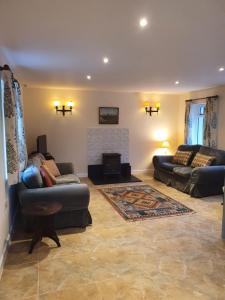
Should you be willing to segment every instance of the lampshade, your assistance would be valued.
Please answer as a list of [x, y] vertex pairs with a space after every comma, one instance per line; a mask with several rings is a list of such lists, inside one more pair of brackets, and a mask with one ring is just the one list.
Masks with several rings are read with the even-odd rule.
[[74, 106], [74, 102], [70, 101], [68, 101], [67, 104], [67, 106], [72, 107]]
[[150, 105], [149, 101], [145, 101], [144, 103], [144, 107], [149, 107]]
[[162, 144], [162, 148], [169, 148], [170, 145], [168, 141], [163, 141]]
[[159, 102], [155, 104], [156, 109], [157, 108], [160, 108], [160, 103]]
[[54, 101], [53, 103], [54, 107], [56, 107], [60, 105], [60, 102], [58, 101]]

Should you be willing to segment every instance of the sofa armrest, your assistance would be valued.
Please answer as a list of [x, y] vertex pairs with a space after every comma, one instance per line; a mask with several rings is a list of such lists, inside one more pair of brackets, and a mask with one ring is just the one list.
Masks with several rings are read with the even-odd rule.
[[153, 164], [155, 168], [159, 167], [163, 162], [172, 162], [173, 156], [171, 155], [155, 155], [153, 158]]
[[74, 173], [74, 169], [73, 164], [69, 162], [64, 162], [66, 163], [56, 163], [57, 166], [59, 170], [61, 175], [72, 174]]
[[47, 201], [57, 201], [63, 204], [63, 210], [73, 210], [87, 208], [89, 201], [90, 195], [88, 187], [86, 184], [77, 184], [71, 183], [73, 184], [57, 185], [50, 187], [31, 189], [26, 188], [19, 190], [18, 194], [20, 202], [22, 206], [32, 202]]
[[214, 184], [224, 185], [225, 171], [225, 166], [221, 166], [214, 166], [198, 167], [193, 169], [191, 176], [191, 183], [194, 184], [207, 184], [207, 183], [211, 184], [216, 183]]

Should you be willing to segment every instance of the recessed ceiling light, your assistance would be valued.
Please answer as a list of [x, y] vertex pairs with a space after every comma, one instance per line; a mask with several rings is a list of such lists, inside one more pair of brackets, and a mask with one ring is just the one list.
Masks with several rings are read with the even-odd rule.
[[148, 20], [147, 19], [143, 17], [143, 18], [140, 19], [139, 22], [140, 27], [144, 28], [145, 27], [148, 25]]
[[91, 80], [91, 75], [87, 75], [86, 78], [89, 80]]
[[177, 80], [176, 82], [175, 80], [175, 84], [178, 85], [181, 83]]
[[109, 58], [107, 57], [103, 57], [103, 61], [105, 65], [106, 64], [109, 62]]
[[225, 70], [224, 67], [220, 67], [219, 70], [221, 72]]

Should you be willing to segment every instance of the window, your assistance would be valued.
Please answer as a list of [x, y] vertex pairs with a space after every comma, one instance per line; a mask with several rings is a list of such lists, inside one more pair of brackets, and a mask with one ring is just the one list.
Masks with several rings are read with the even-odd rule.
[[203, 145], [204, 128], [205, 114], [205, 103], [194, 103], [192, 104], [191, 105], [190, 117], [191, 121], [191, 130], [192, 144], [198, 144]]

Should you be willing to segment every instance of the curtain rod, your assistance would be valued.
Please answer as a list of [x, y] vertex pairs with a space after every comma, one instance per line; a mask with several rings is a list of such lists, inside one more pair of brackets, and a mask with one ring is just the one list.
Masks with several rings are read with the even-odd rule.
[[213, 95], [215, 96], [209, 96], [200, 98], [190, 99], [189, 100], [185, 100], [186, 102], [190, 102], [200, 100], [211, 98], [218, 98], [218, 95]]

